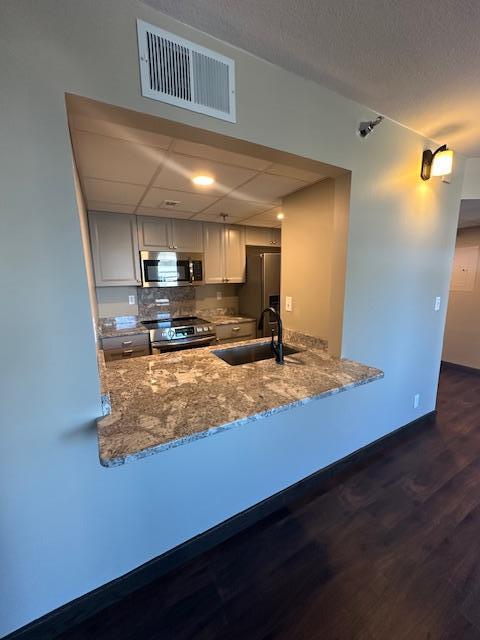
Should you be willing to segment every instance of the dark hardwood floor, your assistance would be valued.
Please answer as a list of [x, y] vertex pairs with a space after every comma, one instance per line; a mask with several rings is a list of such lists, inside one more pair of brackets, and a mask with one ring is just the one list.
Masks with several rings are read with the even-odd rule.
[[349, 467], [319, 490], [262, 521], [199, 558], [160, 579], [63, 634], [56, 640], [187, 640], [315, 640], [480, 639], [480, 376], [448, 369], [442, 371], [436, 420], [399, 433], [384, 451]]

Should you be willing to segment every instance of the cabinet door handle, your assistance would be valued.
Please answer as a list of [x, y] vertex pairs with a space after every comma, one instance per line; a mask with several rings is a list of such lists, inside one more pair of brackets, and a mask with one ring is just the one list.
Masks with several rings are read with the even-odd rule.
[[127, 350], [123, 350], [123, 354], [124, 356], [127, 355], [131, 355], [133, 353], [133, 349], [129, 349]]
[[238, 332], [240, 329], [240, 327], [233, 327], [232, 330], [234, 332]]
[[122, 344], [123, 346], [127, 346], [132, 344], [134, 342], [131, 340], [127, 341], [123, 341]]

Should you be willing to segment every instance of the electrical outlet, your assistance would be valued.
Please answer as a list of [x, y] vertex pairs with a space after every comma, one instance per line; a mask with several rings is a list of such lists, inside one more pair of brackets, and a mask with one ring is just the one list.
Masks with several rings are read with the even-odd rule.
[[128, 304], [130, 305], [134, 305], [136, 304], [135, 295], [129, 295], [128, 298]]
[[413, 398], [413, 407], [414, 409], [419, 407], [420, 398], [420, 394], [415, 394]]
[[217, 300], [221, 300], [222, 298], [222, 293], [221, 291], [217, 291], [216, 294], [216, 298]]
[[435, 298], [434, 311], [438, 312], [440, 310], [441, 304], [441, 298], [442, 297], [438, 296]]
[[285, 301], [285, 309], [287, 312], [291, 312], [292, 310], [293, 305], [293, 301], [291, 296], [286, 296]]

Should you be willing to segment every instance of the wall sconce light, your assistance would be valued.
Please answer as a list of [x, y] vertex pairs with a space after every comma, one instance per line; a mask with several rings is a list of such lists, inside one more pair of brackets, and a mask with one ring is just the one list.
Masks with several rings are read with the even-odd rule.
[[424, 150], [422, 158], [421, 178], [424, 180], [428, 180], [433, 176], [446, 176], [452, 174], [453, 158], [453, 150], [447, 149], [447, 145], [443, 145], [434, 152], [430, 150]]

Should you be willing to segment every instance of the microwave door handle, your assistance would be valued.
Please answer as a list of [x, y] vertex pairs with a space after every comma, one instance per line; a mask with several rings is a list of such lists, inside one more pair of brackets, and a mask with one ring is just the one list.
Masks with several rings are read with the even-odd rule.
[[189, 263], [190, 281], [192, 284], [194, 281], [194, 265], [192, 260], [190, 258]]

